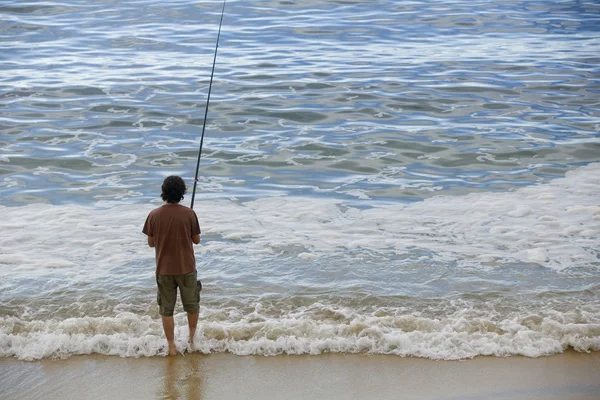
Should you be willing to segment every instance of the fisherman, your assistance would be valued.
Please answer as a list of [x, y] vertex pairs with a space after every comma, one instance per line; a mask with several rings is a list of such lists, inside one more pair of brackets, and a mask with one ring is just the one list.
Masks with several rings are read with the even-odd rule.
[[199, 308], [199, 285], [197, 285], [197, 275], [193, 245], [200, 243], [200, 226], [195, 212], [190, 208], [179, 204], [184, 197], [187, 188], [182, 178], [178, 176], [169, 176], [163, 181], [161, 198], [165, 203], [160, 207], [151, 211], [146, 220], [142, 232], [148, 236], [148, 245], [155, 248], [156, 268], [156, 278], [158, 289], [157, 300], [165, 334], [168, 342], [168, 354], [172, 356], [177, 354], [174, 339], [174, 323], [173, 314], [177, 297], [177, 287], [179, 290], [184, 311], [186, 311], [189, 328], [189, 335], [188, 344], [192, 346], [197, 325]]

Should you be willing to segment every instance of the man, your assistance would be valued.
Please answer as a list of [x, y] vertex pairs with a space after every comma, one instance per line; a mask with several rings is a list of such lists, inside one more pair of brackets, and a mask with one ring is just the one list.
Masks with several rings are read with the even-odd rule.
[[142, 232], [148, 236], [148, 245], [155, 248], [156, 268], [156, 278], [158, 289], [157, 299], [164, 330], [168, 343], [169, 355], [177, 355], [174, 339], [174, 323], [173, 314], [177, 297], [177, 287], [179, 290], [184, 310], [187, 314], [189, 329], [189, 336], [188, 343], [192, 345], [197, 325], [199, 306], [199, 295], [197, 283], [197, 276], [193, 244], [200, 243], [200, 227], [195, 211], [178, 203], [185, 197], [186, 185], [180, 176], [169, 176], [163, 181], [161, 197], [165, 204], [149, 213]]

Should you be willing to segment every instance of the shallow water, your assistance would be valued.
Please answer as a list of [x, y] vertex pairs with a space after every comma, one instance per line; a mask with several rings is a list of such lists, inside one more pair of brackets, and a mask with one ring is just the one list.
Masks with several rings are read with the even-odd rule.
[[[195, 207], [203, 229], [203, 244], [197, 248], [198, 267], [205, 284], [199, 339], [202, 352], [229, 351], [238, 354], [369, 352], [451, 359], [487, 354], [540, 356], [574, 348], [581, 351], [600, 350], [599, 275], [600, 187], [600, 41], [600, 7], [595, 2], [479, 1], [464, 2], [236, 1], [227, 2], [213, 84]], [[0, 251], [0, 355], [28, 359], [96, 353], [132, 356], [162, 354], [164, 345], [154, 299], [153, 254], [140, 230], [145, 216], [158, 202], [159, 184], [168, 174], [180, 174], [192, 185], [221, 6], [219, 2], [67, 2], [9, 2], [0, 7]], [[184, 342], [185, 327], [177, 335]]]

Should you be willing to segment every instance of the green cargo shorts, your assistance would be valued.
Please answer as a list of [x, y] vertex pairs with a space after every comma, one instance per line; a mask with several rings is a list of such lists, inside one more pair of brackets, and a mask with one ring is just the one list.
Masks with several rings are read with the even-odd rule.
[[159, 306], [159, 314], [163, 316], [173, 316], [173, 314], [177, 298], [177, 288], [179, 288], [180, 295], [184, 310], [189, 313], [195, 313], [199, 311], [199, 288], [197, 282], [197, 272], [196, 271], [183, 275], [156, 275], [156, 279], [158, 288], [157, 295], [157, 302]]

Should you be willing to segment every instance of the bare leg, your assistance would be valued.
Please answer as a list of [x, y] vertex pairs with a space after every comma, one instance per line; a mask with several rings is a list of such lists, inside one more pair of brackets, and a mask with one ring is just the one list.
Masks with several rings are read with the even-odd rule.
[[163, 328], [168, 342], [169, 350], [169, 355], [172, 356], [176, 355], [177, 353], [174, 341], [174, 318], [171, 316], [162, 316]]
[[188, 312], [187, 314], [189, 329], [189, 336], [188, 343], [193, 344], [194, 336], [196, 331], [199, 312], [191, 313]]

